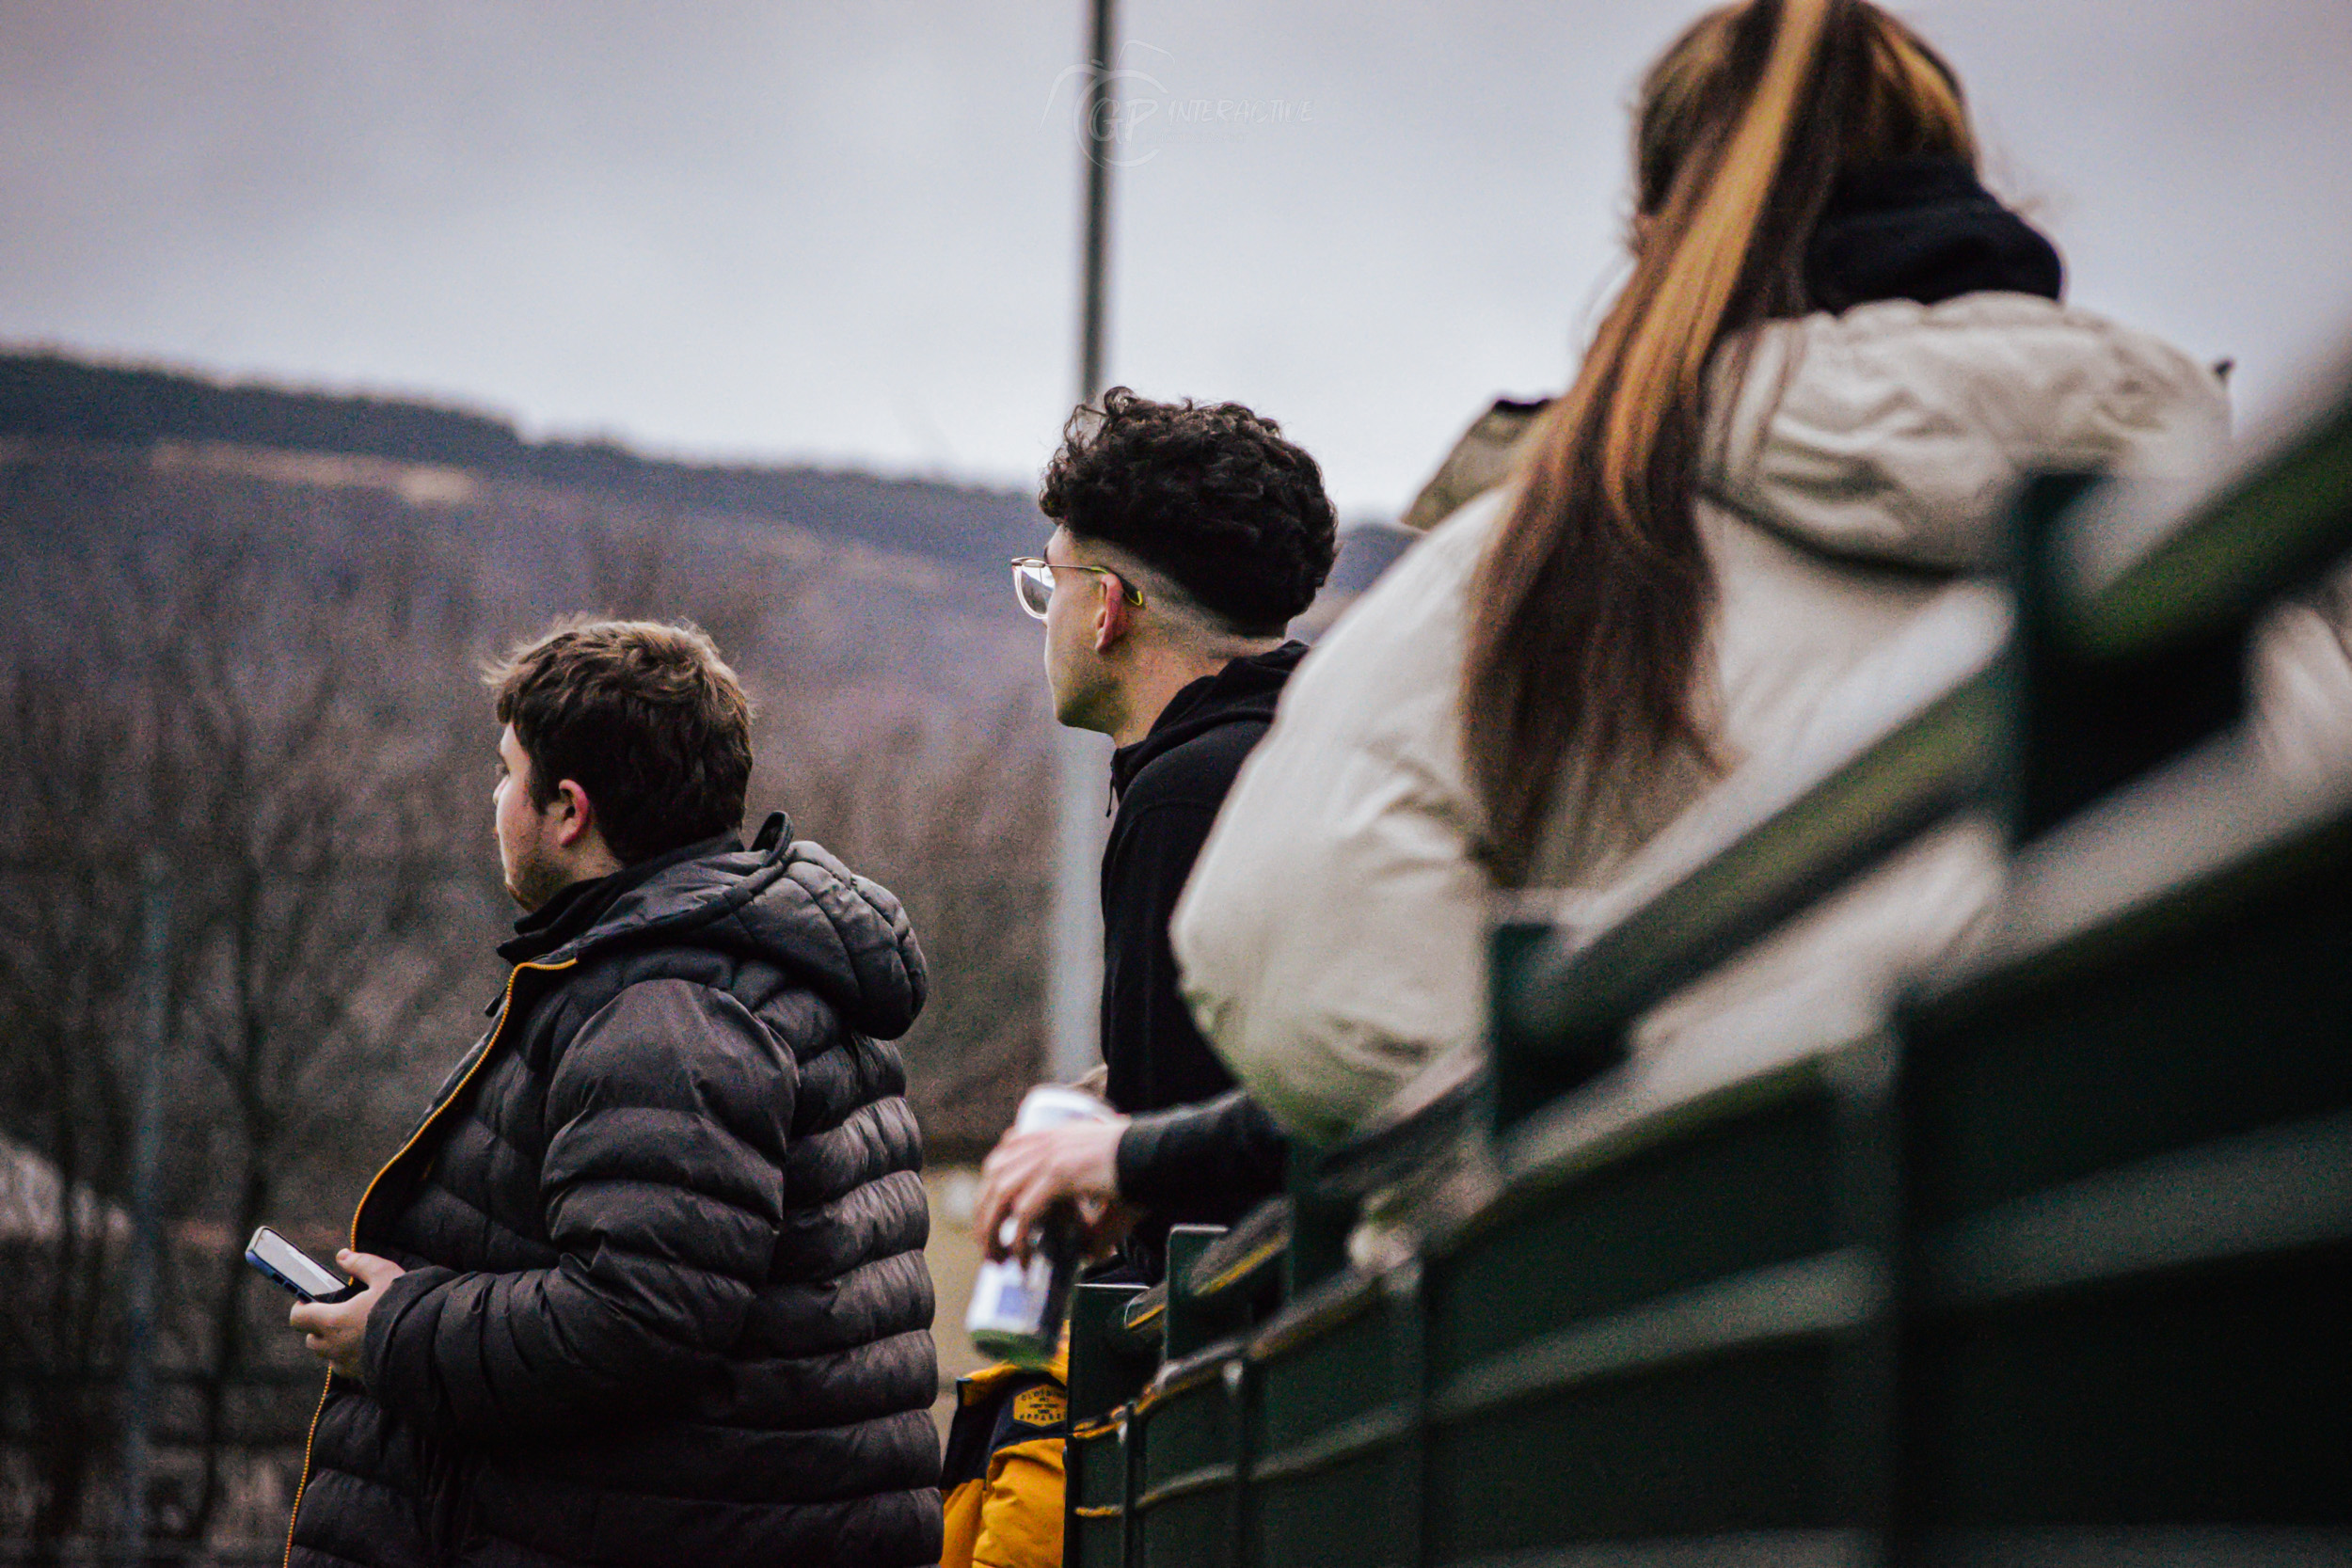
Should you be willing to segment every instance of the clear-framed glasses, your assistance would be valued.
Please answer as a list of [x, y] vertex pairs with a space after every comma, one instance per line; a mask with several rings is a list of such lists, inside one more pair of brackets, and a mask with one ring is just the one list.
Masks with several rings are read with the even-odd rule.
[[1041, 621], [1045, 620], [1054, 590], [1054, 571], [1073, 570], [1099, 574], [1117, 585], [1125, 603], [1139, 609], [1145, 604], [1144, 594], [1106, 567], [1075, 564], [1058, 565], [1039, 558], [1017, 558], [1010, 562], [1017, 602], [1026, 614]]

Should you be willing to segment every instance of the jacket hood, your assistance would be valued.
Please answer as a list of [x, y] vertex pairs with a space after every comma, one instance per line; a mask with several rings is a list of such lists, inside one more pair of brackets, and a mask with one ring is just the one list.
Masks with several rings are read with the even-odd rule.
[[1750, 340], [1744, 375], [1731, 387], [1739, 355], [1727, 352], [1716, 365], [1713, 426], [1701, 494], [1755, 522], [1835, 555], [1950, 570], [1980, 569], [1996, 562], [2005, 546], [2006, 502], [2012, 488], [2037, 470], [2108, 470], [2153, 479], [2187, 479], [2210, 467], [2227, 443], [2227, 405], [2216, 373], [2156, 339], [2051, 300], [2016, 293], [1971, 293], [1931, 306], [1896, 299], [1768, 324]]
[[815, 841], [797, 840], [746, 850], [730, 847], [669, 865], [620, 894], [591, 926], [547, 955], [548, 964], [638, 945], [700, 947], [773, 961], [802, 980], [836, 1010], [850, 1029], [875, 1038], [893, 1039], [904, 1034], [920, 1012], [929, 989], [926, 962], [902, 905], [888, 890], [854, 873]]
[[1285, 683], [1310, 648], [1294, 640], [1267, 653], [1232, 659], [1218, 673], [1194, 681], [1176, 692], [1144, 737], [1114, 752], [1111, 766], [1113, 789], [1121, 792], [1145, 765], [1172, 749], [1223, 725], [1245, 721], [1270, 722]]
[[1866, 302], [1904, 298], [1931, 305], [1977, 291], [2014, 292], [2057, 300], [2063, 296], [2064, 263], [2049, 239], [1994, 198], [1981, 183], [1972, 160], [1950, 153], [1904, 156], [1849, 168], [1836, 177], [1807, 247], [1804, 268], [1806, 293], [1816, 308], [1840, 312]]

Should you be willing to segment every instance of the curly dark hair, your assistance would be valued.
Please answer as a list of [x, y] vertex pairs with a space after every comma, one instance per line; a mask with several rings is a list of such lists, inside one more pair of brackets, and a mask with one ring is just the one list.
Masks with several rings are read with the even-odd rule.
[[530, 800], [543, 811], [564, 778], [580, 784], [594, 807], [608, 847], [626, 865], [737, 829], [742, 818], [753, 757], [750, 740], [751, 705], [710, 638], [691, 625], [572, 619], [515, 650], [486, 670], [500, 723], [510, 724], [531, 763]]
[[1314, 458], [1280, 436], [1279, 424], [1238, 404], [1161, 403], [1119, 386], [1104, 394], [1099, 408], [1080, 405], [1065, 426], [1063, 444], [1046, 468], [1039, 499], [1040, 510], [1078, 535], [1116, 546], [1165, 575], [1237, 634], [1273, 637], [1311, 603], [1336, 556], [1336, 519]]

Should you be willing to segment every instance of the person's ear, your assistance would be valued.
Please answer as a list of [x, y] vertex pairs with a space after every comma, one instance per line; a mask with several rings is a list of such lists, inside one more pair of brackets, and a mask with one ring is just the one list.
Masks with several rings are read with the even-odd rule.
[[1121, 579], [1101, 574], [1089, 574], [1101, 586], [1102, 591], [1095, 618], [1093, 645], [1095, 653], [1104, 654], [1128, 636], [1134, 626], [1132, 608], [1127, 601], [1127, 591]]
[[595, 827], [593, 807], [583, 788], [574, 781], [565, 779], [559, 784], [556, 797], [548, 805], [555, 817], [556, 840], [559, 847], [567, 849], [578, 846]]

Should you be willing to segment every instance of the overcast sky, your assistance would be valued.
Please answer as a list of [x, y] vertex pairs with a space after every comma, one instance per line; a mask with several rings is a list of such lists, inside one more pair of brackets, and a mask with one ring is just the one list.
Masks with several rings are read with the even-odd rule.
[[[707, 3], [0, 0], [0, 341], [326, 387], [422, 394], [514, 417], [531, 433], [609, 434], [660, 453], [819, 461], [1030, 484], [1073, 395], [1079, 149], [1073, 120], [1082, 6], [1025, 0], [737, 5]], [[1626, 108], [1634, 76], [1697, 6], [1650, 3], [1384, 5], [1372, 0], [1127, 0], [1120, 90], [1133, 127], [1117, 172], [1111, 375], [1153, 395], [1244, 399], [1318, 453], [1348, 515], [1392, 515], [1487, 397], [1556, 388], [1611, 277], [1624, 213]], [[2352, 331], [2352, 5], [2331, 0], [1926, 0], [1902, 9], [1960, 68], [1993, 154], [1992, 178], [2059, 241], [2077, 302], [2163, 333], [2202, 357], [2234, 357], [2241, 416], [2258, 420], [2342, 357]]]

